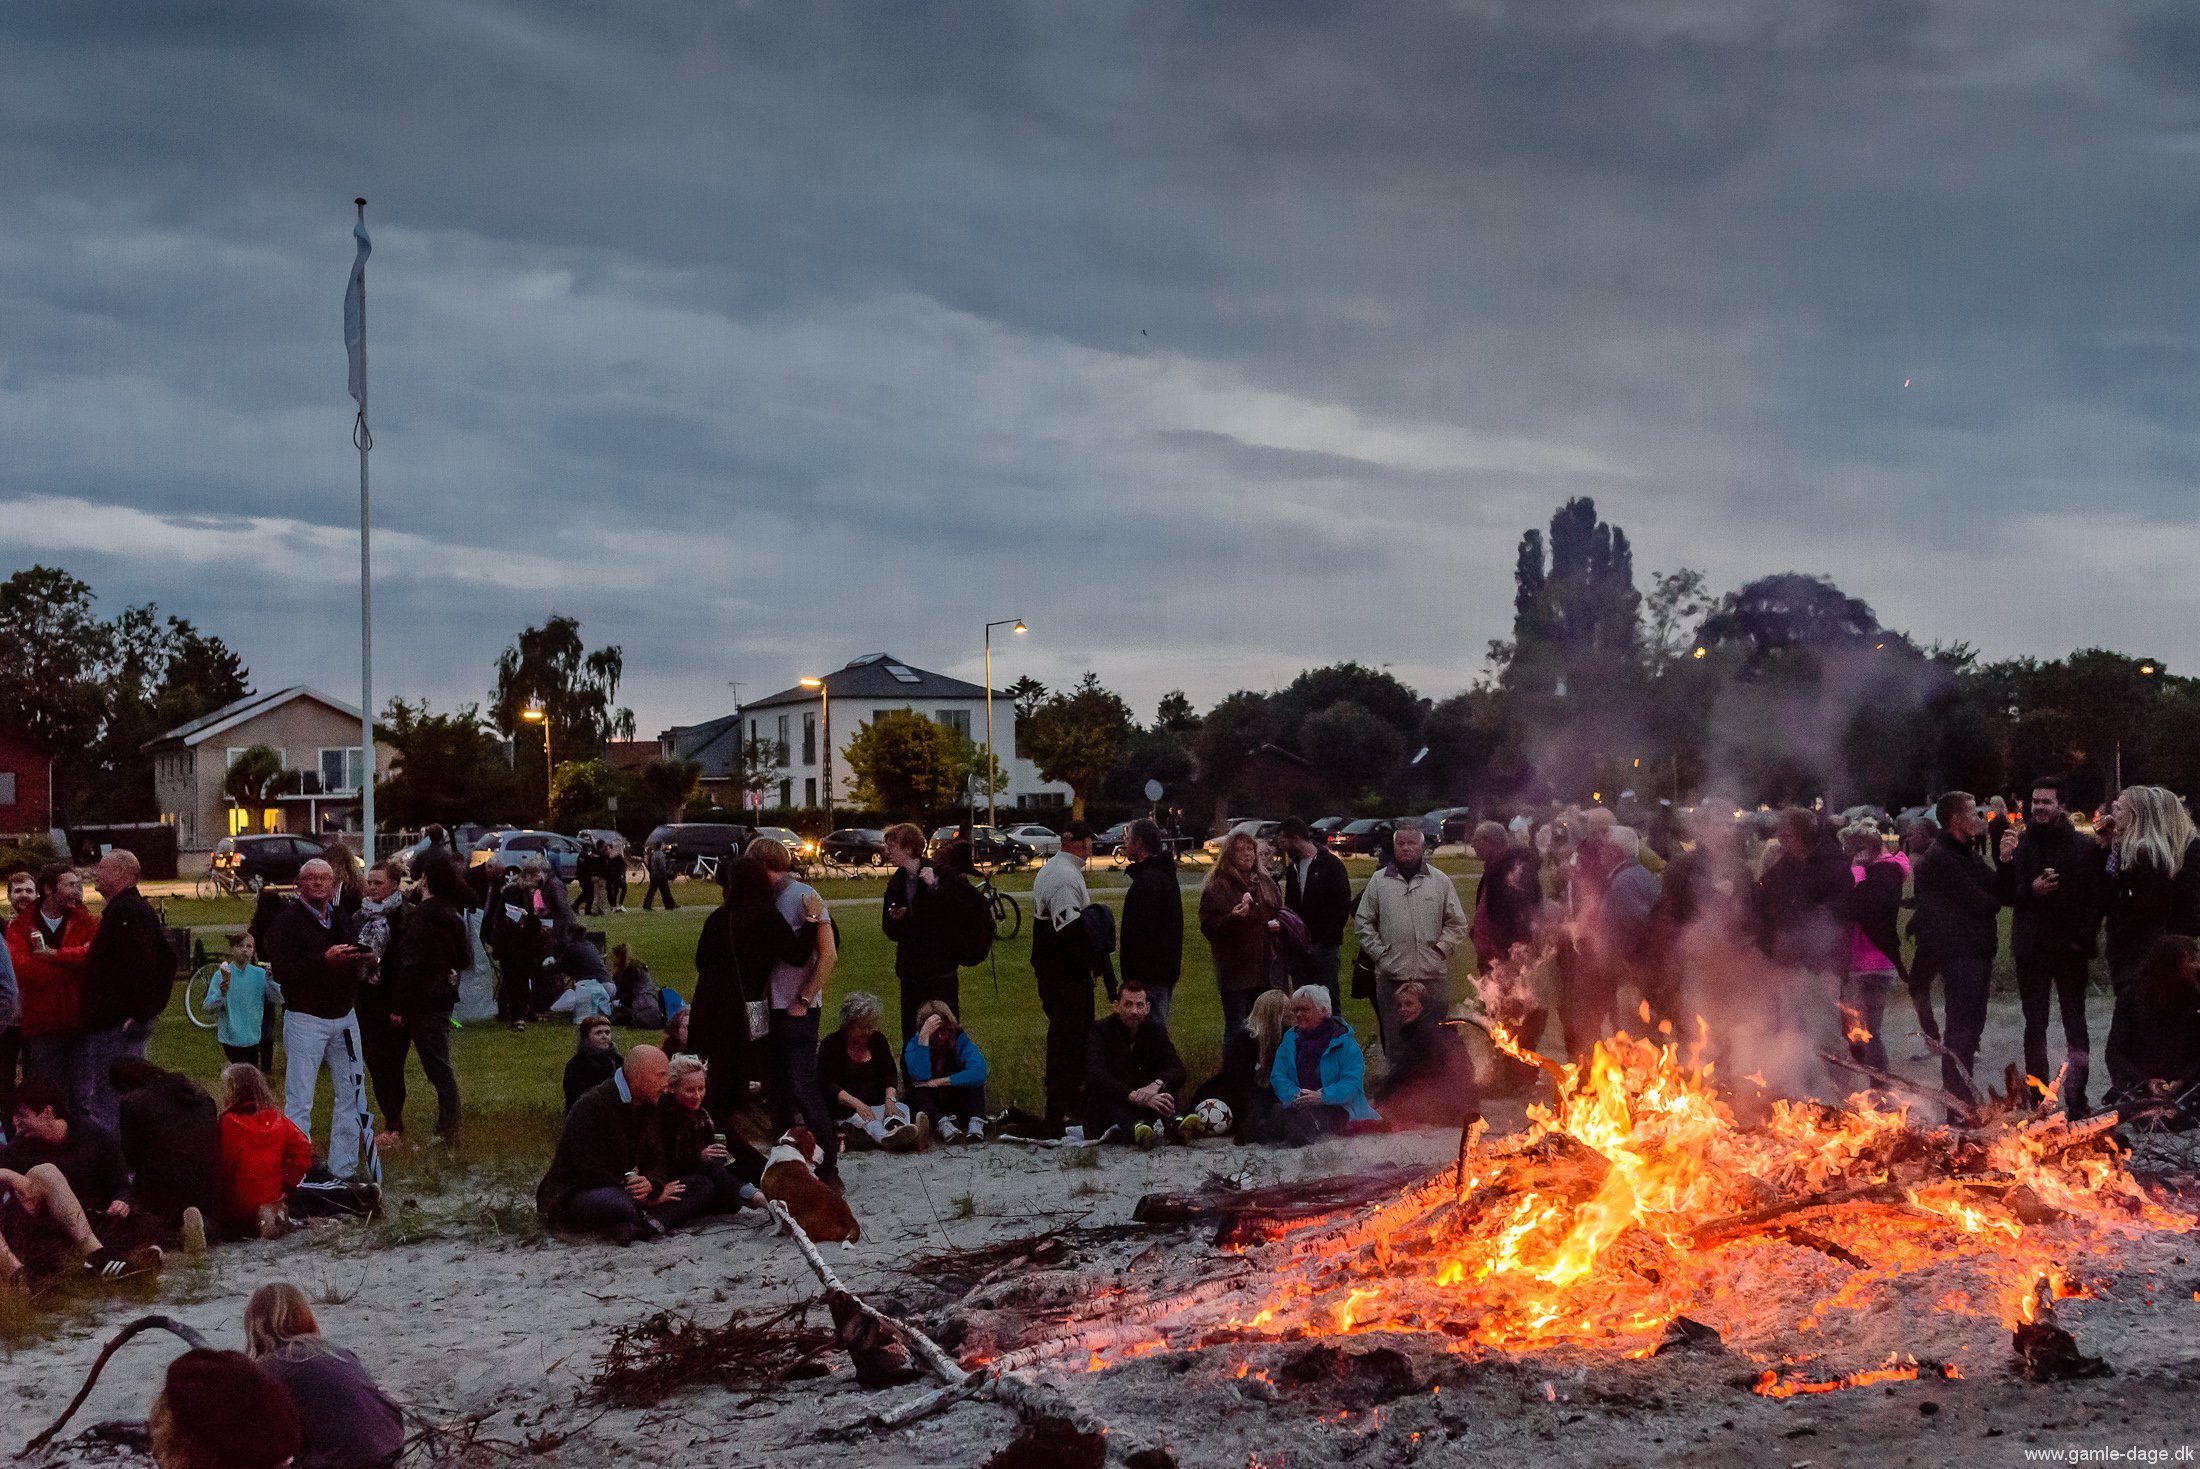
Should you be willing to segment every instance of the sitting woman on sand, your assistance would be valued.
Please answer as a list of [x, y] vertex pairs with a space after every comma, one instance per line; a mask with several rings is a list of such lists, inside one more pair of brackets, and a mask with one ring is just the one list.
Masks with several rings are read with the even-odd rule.
[[[2149, 1099], [2169, 1100], [2200, 1080], [2200, 943], [2179, 934], [2158, 939], [2137, 971], [2131, 989], [2130, 1039], [2125, 1054], [2133, 1079], [2110, 1095], [2111, 1104], [2144, 1104]], [[2188, 1101], [2182, 1109], [2188, 1117], [2200, 1111], [2200, 1104]]]
[[682, 1184], [681, 1219], [735, 1211], [745, 1202], [760, 1203], [755, 1186], [766, 1167], [766, 1159], [736, 1133], [721, 1128], [704, 1106], [708, 1084], [706, 1063], [692, 1055], [676, 1055], [669, 1062], [666, 1092], [657, 1109], [666, 1171]]
[[1266, 990], [1256, 997], [1243, 1029], [1251, 1044], [1225, 1048], [1222, 1068], [1194, 1092], [1190, 1105], [1209, 1099], [1222, 1101], [1232, 1113], [1231, 1137], [1240, 1145], [1271, 1141], [1278, 1102], [1269, 1080], [1277, 1048], [1292, 1025], [1291, 994], [1281, 990]]
[[294, 1284], [274, 1283], [260, 1287], [249, 1300], [245, 1314], [246, 1354], [289, 1393], [303, 1440], [292, 1463], [296, 1469], [383, 1469], [396, 1461], [406, 1442], [401, 1408], [382, 1391], [354, 1353], [324, 1341], [307, 1297]]
[[1293, 1147], [1343, 1133], [1354, 1124], [1381, 1120], [1367, 1099], [1364, 1087], [1364, 1060], [1351, 1025], [1330, 1013], [1329, 991], [1321, 985], [1306, 985], [1292, 993], [1293, 1026], [1278, 1046], [1269, 1076], [1280, 1107], [1276, 1121], [1280, 1139]]
[[877, 1146], [896, 1151], [921, 1151], [932, 1130], [929, 1118], [916, 1125], [900, 1093], [900, 1077], [890, 1044], [879, 1029], [884, 1007], [878, 996], [859, 990], [844, 997], [839, 1009], [840, 1027], [821, 1041], [818, 1056], [820, 1087], [846, 1142], [854, 1147]]
[[1456, 1028], [1443, 1025], [1432, 1007], [1427, 989], [1416, 981], [1401, 985], [1395, 998], [1400, 1040], [1387, 1075], [1371, 1100], [1386, 1120], [1400, 1127], [1437, 1126], [1456, 1129], [1477, 1106], [1472, 1074]]
[[904, 1049], [903, 1064], [911, 1106], [930, 1119], [936, 1135], [944, 1142], [984, 1140], [985, 1132], [985, 1084], [988, 1074], [987, 1060], [944, 1000], [932, 1000], [917, 1011], [918, 1028]]

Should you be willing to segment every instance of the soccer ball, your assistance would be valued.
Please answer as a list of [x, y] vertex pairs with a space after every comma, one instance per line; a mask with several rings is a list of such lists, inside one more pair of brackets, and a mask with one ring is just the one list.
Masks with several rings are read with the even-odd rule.
[[1192, 1115], [1200, 1121], [1206, 1134], [1210, 1136], [1223, 1136], [1229, 1133], [1233, 1123], [1233, 1114], [1228, 1104], [1215, 1097], [1199, 1101]]

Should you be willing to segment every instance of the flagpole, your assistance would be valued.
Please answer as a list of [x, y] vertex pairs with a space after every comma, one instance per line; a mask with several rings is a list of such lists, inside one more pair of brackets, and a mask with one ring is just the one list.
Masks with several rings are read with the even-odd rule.
[[[354, 440], [359, 456], [360, 494], [361, 635], [362, 648], [361, 695], [362, 768], [361, 773], [363, 863], [370, 868], [377, 861], [375, 795], [376, 753], [373, 725], [372, 658], [371, 537], [368, 457], [373, 445], [367, 417], [366, 393], [364, 269], [359, 270], [358, 414], [355, 421]], [[355, 199], [359, 231], [364, 231], [364, 198]]]

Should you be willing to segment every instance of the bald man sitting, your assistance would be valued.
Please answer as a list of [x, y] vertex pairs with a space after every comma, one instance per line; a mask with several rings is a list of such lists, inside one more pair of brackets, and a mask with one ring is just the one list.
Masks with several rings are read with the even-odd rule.
[[372, 1136], [366, 1124], [363, 1051], [355, 1004], [361, 973], [372, 952], [357, 943], [357, 918], [335, 902], [336, 877], [329, 863], [315, 858], [300, 867], [296, 896], [286, 903], [269, 926], [264, 951], [284, 1002], [284, 1113], [309, 1139], [321, 1069], [329, 1070], [333, 1094], [327, 1163], [332, 1173], [348, 1181], [361, 1177], [363, 1148]]
[[81, 1070], [77, 1078], [76, 1117], [111, 1134], [119, 1132], [119, 1097], [108, 1078], [112, 1063], [125, 1057], [145, 1058], [154, 1023], [167, 1006], [178, 966], [155, 911], [138, 890], [139, 860], [129, 851], [112, 850], [95, 865], [94, 881], [105, 900], [100, 922], [87, 953], [81, 993]]
[[670, 1060], [656, 1046], [640, 1045], [630, 1048], [619, 1071], [580, 1095], [565, 1117], [553, 1160], [537, 1191], [538, 1210], [547, 1228], [598, 1235], [623, 1245], [644, 1237], [661, 1236], [691, 1215], [682, 1184], [673, 1178], [663, 1150], [658, 1108], [667, 1086]]

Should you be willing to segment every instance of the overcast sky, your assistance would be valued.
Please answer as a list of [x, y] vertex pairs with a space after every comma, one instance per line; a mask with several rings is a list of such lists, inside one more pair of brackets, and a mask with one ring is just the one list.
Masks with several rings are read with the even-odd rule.
[[1584, 492], [1635, 541], [1638, 573], [1696, 565], [1722, 590], [1769, 571], [1827, 572], [1894, 626], [2006, 656], [2106, 643], [2200, 672], [2194, 239], [2200, 238], [2200, 10], [2064, 0], [1375, 4], [935, 4], [101, 3], [11, 0], [0, 35], [0, 572], [42, 559], [90, 579], [108, 611], [150, 598], [238, 646], [259, 684], [357, 693], [357, 483], [339, 322], [354, 194], [369, 197], [378, 695], [480, 700], [498, 650], [555, 609], [625, 649], [628, 701], [647, 735], [871, 650], [974, 679], [985, 620], [1026, 616], [996, 681], [1097, 671], [1141, 713], [1178, 685], [1199, 704], [1339, 658], [1385, 665], [1431, 695], [1464, 688], [1508, 623], [1517, 536]]

